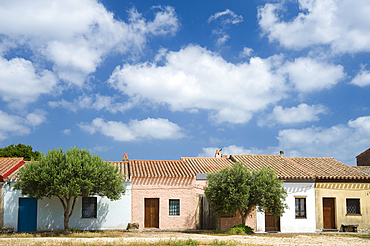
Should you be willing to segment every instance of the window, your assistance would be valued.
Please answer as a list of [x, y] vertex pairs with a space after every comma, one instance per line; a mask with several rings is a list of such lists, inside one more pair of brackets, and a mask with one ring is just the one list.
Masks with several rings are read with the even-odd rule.
[[169, 215], [180, 215], [180, 200], [178, 199], [170, 199], [169, 202]]
[[306, 218], [306, 198], [295, 198], [295, 217], [298, 218]]
[[359, 215], [361, 214], [360, 209], [360, 199], [346, 199], [347, 210], [347, 214], [352, 215]]
[[97, 198], [95, 197], [82, 197], [82, 218], [96, 218], [97, 216]]

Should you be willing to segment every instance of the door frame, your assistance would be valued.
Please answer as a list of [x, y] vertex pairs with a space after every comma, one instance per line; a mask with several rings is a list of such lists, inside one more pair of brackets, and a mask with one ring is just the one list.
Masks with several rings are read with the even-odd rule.
[[[322, 206], [323, 224], [323, 229], [336, 229], [336, 198], [334, 197], [323, 197], [322, 200]], [[332, 201], [332, 205], [331, 207], [333, 208], [331, 214], [331, 223], [333, 224], [332, 228], [325, 228], [325, 219], [324, 204], [324, 200], [330, 200]]]

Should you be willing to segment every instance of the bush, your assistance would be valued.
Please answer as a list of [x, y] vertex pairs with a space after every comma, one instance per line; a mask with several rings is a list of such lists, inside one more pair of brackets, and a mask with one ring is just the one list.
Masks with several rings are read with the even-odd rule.
[[228, 233], [233, 234], [251, 234], [253, 233], [253, 229], [251, 227], [247, 226], [240, 225], [236, 225], [234, 226], [228, 230]]

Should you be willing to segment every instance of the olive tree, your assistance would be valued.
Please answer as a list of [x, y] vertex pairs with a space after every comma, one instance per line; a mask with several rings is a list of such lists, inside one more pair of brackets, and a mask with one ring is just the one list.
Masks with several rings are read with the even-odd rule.
[[69, 230], [69, 219], [73, 213], [77, 198], [93, 195], [105, 196], [112, 200], [118, 200], [125, 191], [123, 175], [119, 171], [113, 164], [105, 162], [96, 154], [91, 155], [89, 151], [85, 149], [80, 149], [73, 147], [65, 152], [60, 148], [48, 151], [46, 155], [42, 154], [37, 162], [33, 160], [20, 169], [20, 178], [15, 185], [15, 189], [21, 190], [22, 195], [27, 195], [39, 199], [56, 197], [59, 199], [64, 210], [64, 230]]
[[246, 218], [251, 211], [256, 208], [261, 212], [265, 212], [266, 209], [276, 217], [280, 217], [288, 206], [284, 203], [287, 193], [282, 187], [282, 181], [278, 180], [273, 170], [263, 168], [259, 170], [249, 171], [243, 164], [235, 163], [232, 167], [226, 168], [214, 173], [207, 173], [208, 185], [205, 189], [205, 195], [213, 210], [218, 214], [225, 213], [234, 213], [238, 211], [242, 218], [242, 225], [245, 225]]

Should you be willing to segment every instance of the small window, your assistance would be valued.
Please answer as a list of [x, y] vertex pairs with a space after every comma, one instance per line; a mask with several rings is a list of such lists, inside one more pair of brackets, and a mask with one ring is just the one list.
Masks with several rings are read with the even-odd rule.
[[360, 199], [346, 199], [347, 210], [347, 214], [352, 215], [357, 215], [361, 214], [360, 209]]
[[82, 197], [82, 218], [97, 218], [97, 198], [95, 197]]
[[298, 218], [306, 218], [306, 198], [295, 198], [295, 217]]
[[180, 215], [180, 200], [178, 199], [170, 199], [169, 202], [169, 215]]

